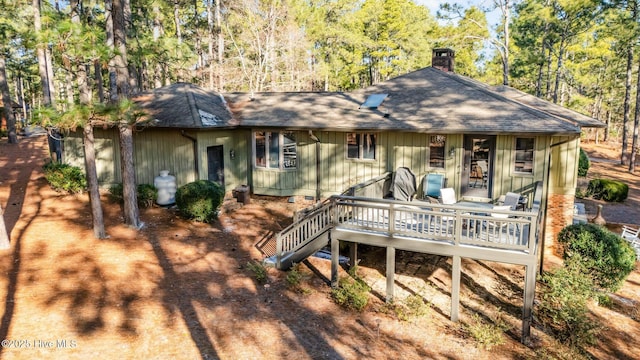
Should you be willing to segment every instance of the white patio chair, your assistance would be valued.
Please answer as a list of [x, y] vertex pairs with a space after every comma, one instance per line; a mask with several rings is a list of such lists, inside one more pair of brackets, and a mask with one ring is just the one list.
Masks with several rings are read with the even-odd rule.
[[640, 236], [640, 228], [636, 229], [628, 226], [623, 226], [622, 230], [621, 237], [628, 240], [637, 240]]
[[[440, 200], [441, 204], [446, 205], [454, 205], [457, 201], [454, 188], [441, 188], [440, 191]], [[441, 224], [445, 225], [447, 233], [453, 234], [453, 226], [455, 223], [455, 216], [451, 216], [443, 215], [441, 218]], [[444, 214], [445, 213], [450, 211], [443, 210]]]
[[637, 255], [637, 259], [640, 260], [640, 228], [637, 229], [632, 227], [627, 226], [623, 226], [621, 237], [629, 242], [634, 249]]
[[511, 210], [515, 210], [517, 208], [520, 197], [521, 197], [519, 193], [509, 192], [506, 193], [504, 201], [502, 205], [505, 206], [509, 206]]
[[[516, 234], [515, 228], [512, 235], [511, 233], [510, 235], [509, 222], [503, 221], [511, 216], [508, 214], [496, 213], [492, 212], [490, 216], [496, 220], [487, 220], [486, 224], [487, 234], [490, 240], [495, 242], [506, 243], [511, 243]], [[492, 210], [506, 211], [514, 209], [509, 205], [495, 205]]]

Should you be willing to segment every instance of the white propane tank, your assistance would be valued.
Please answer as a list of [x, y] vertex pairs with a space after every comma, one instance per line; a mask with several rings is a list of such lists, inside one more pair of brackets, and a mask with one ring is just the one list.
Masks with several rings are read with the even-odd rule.
[[175, 194], [177, 189], [175, 176], [169, 175], [169, 170], [163, 170], [159, 172], [159, 176], [155, 177], [154, 181], [154, 185], [158, 192], [156, 203], [161, 206], [166, 205], [170, 205], [175, 203]]

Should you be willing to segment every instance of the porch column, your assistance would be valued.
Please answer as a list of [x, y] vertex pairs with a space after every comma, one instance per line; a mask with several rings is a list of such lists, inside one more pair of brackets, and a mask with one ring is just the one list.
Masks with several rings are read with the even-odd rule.
[[339, 240], [335, 239], [331, 236], [331, 232], [329, 232], [330, 243], [331, 249], [331, 288], [337, 288], [339, 284], [338, 272], [339, 266]]
[[395, 278], [394, 280], [395, 272], [395, 247], [387, 247], [386, 250], [386, 302], [392, 302], [394, 297], [394, 286]]
[[461, 274], [460, 276], [461, 268], [461, 257], [456, 255], [452, 256], [452, 278], [451, 301], [451, 321], [457, 322], [459, 318], [459, 306], [460, 288], [460, 284]]
[[526, 269], [523, 304], [522, 329], [522, 342], [525, 343], [527, 342], [530, 336], [530, 330], [532, 319], [532, 312], [534, 301], [535, 294], [536, 280], [537, 267], [535, 263], [525, 266]]

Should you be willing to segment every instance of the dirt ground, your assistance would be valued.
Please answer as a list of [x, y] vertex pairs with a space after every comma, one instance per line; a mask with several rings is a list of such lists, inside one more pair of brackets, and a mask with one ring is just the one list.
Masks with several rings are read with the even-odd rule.
[[[292, 204], [285, 199], [252, 196], [250, 205], [242, 205], [229, 198], [218, 221], [211, 225], [188, 222], [177, 217], [174, 210], [157, 207], [140, 210], [145, 226], [138, 232], [123, 225], [120, 206], [102, 198], [109, 240], [93, 239], [87, 195], [60, 195], [49, 189], [40, 169], [47, 155], [45, 138], [23, 138], [17, 146], [0, 139], [0, 199], [12, 246], [0, 254], [0, 314], [0, 339], [6, 339], [0, 348], [0, 359], [275, 359], [397, 359], [508, 359], [575, 358], [574, 354], [550, 338], [535, 320], [530, 345], [520, 344], [523, 268], [464, 259], [461, 301], [461, 322], [450, 322], [450, 258], [399, 251], [396, 281], [398, 304], [409, 294], [417, 294], [432, 305], [428, 316], [401, 321], [384, 301], [385, 271], [380, 261], [381, 249], [361, 249], [360, 274], [373, 289], [368, 307], [361, 313], [344, 310], [330, 299], [329, 261], [313, 257], [299, 267], [305, 277], [299, 290], [287, 287], [286, 274], [270, 268], [266, 284], [259, 284], [246, 264], [264, 257], [258, 245], [290, 223], [293, 211], [305, 205], [302, 200]], [[595, 347], [588, 349], [590, 356], [600, 359], [640, 359], [640, 271], [634, 271], [620, 291], [612, 296], [615, 305], [609, 308], [593, 306], [593, 315], [607, 327]], [[508, 325], [504, 343], [488, 351], [479, 347], [464, 329], [475, 312], [485, 319], [500, 315]], [[629, 199], [621, 205], [605, 205], [605, 218], [611, 223], [640, 223], [640, 181], [637, 173], [624, 178], [632, 187]], [[613, 162], [593, 162], [592, 173], [613, 177], [625, 176]]]

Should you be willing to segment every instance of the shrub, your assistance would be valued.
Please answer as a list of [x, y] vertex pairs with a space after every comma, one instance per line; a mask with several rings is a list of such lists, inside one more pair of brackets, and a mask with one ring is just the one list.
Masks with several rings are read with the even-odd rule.
[[44, 169], [45, 178], [53, 189], [59, 192], [76, 193], [83, 192], [87, 186], [85, 175], [79, 167], [52, 161], [44, 165], [43, 169]]
[[587, 190], [588, 195], [596, 199], [601, 199], [610, 202], [622, 202], [627, 198], [629, 189], [628, 185], [619, 181], [603, 179], [594, 179], [589, 182]]
[[578, 166], [578, 176], [583, 177], [585, 177], [590, 167], [590, 161], [587, 154], [586, 153], [582, 148], [580, 148]]
[[109, 197], [111, 201], [116, 202], [122, 203], [123, 199], [123, 185], [120, 183], [116, 184], [114, 184], [109, 187]]
[[581, 268], [573, 264], [544, 273], [541, 277], [539, 292], [540, 301], [536, 308], [538, 317], [542, 323], [553, 331], [560, 342], [569, 344], [574, 347], [580, 347], [594, 344], [598, 333], [600, 329], [597, 323], [589, 317], [588, 303], [594, 296], [593, 281], [587, 274], [583, 273]]
[[222, 203], [224, 195], [224, 191], [217, 183], [206, 180], [200, 180], [186, 184], [177, 189], [175, 196], [176, 204], [181, 213], [186, 217], [201, 222], [210, 222], [217, 218], [218, 210]]
[[484, 349], [489, 350], [494, 346], [504, 344], [505, 340], [503, 334], [508, 329], [508, 325], [504, 321], [499, 314], [493, 321], [493, 323], [487, 323], [483, 321], [477, 313], [474, 313], [470, 322], [464, 325], [465, 329], [474, 340]]
[[370, 287], [361, 280], [355, 279], [348, 277], [344, 277], [339, 280], [339, 284], [337, 288], [332, 289], [332, 297], [336, 303], [346, 308], [358, 311], [362, 311], [368, 303]]
[[430, 303], [424, 301], [422, 296], [418, 294], [414, 294], [409, 296], [405, 298], [402, 304], [395, 307], [395, 312], [397, 317], [401, 320], [406, 321], [412, 318], [416, 318], [425, 317], [431, 314], [432, 309]]
[[157, 199], [158, 190], [152, 185], [148, 184], [139, 184], [137, 187], [137, 199], [138, 203], [141, 207], [145, 207], [147, 208], [152, 207]]
[[254, 275], [254, 276], [258, 282], [259, 283], [265, 283], [267, 279], [267, 271], [263, 264], [259, 262], [256, 261], [252, 261], [247, 263], [247, 267]]
[[[153, 185], [145, 184], [139, 184], [137, 187], [137, 201], [140, 207], [150, 207], [154, 204], [157, 199], [157, 189]], [[122, 203], [123, 201], [123, 185], [120, 183], [111, 185], [109, 189], [109, 197], [112, 201]]]
[[626, 278], [635, 267], [636, 255], [632, 247], [618, 235], [601, 226], [594, 224], [575, 224], [564, 228], [558, 235], [558, 240], [564, 247], [563, 257], [568, 265], [574, 265], [579, 267], [593, 278], [594, 284], [600, 288], [615, 291], [619, 289]]

